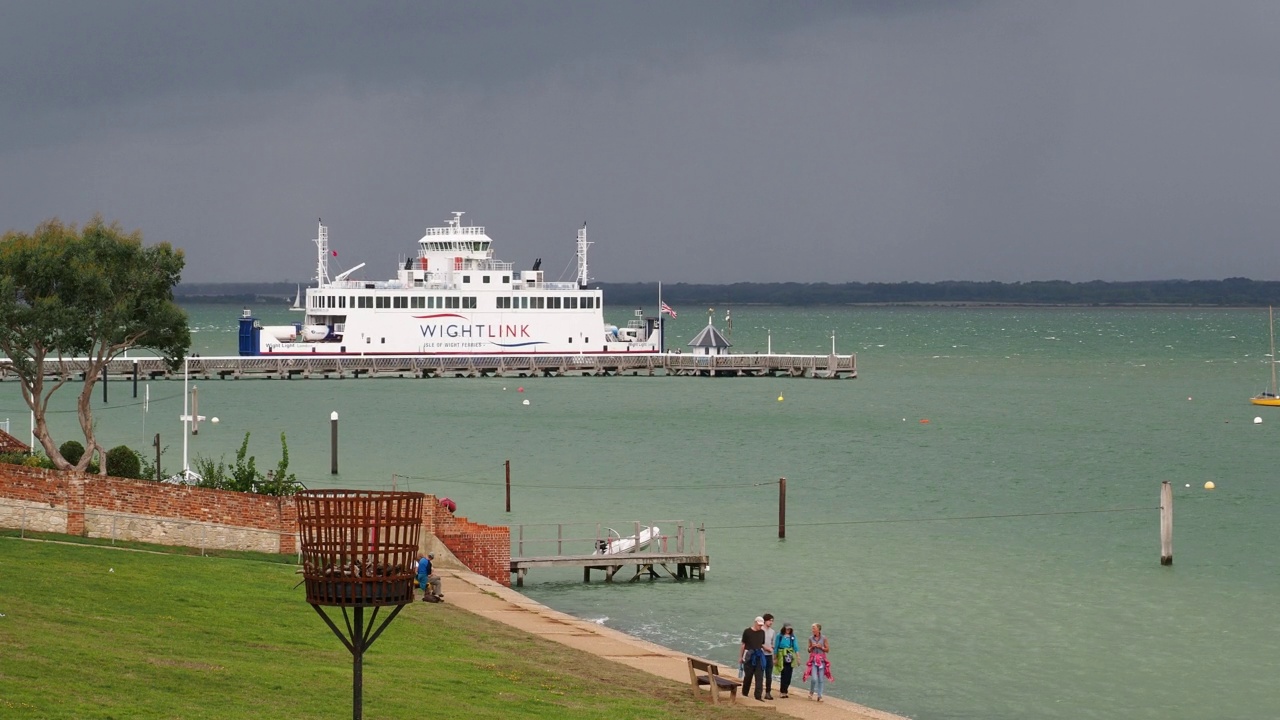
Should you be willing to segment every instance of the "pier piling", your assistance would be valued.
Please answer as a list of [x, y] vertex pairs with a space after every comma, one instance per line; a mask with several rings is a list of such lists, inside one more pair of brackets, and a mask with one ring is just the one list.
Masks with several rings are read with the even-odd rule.
[[786, 535], [786, 478], [779, 478], [779, 506], [778, 539], [785, 539]]
[[337, 411], [333, 411], [330, 416], [331, 422], [331, 474], [338, 474], [338, 415]]

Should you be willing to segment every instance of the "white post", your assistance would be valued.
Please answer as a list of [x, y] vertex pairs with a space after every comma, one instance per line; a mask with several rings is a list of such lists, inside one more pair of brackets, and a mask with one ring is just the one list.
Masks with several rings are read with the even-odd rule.
[[184, 404], [183, 415], [181, 419], [183, 422], [183, 477], [185, 481], [189, 471], [188, 441], [189, 429], [189, 425], [191, 418], [189, 404], [189, 359], [184, 357]]
[[834, 328], [831, 337], [832, 343], [832, 347], [831, 354], [834, 355], [836, 354], [836, 334]]
[[771, 347], [771, 329], [767, 329], [767, 354], [770, 355], [772, 354]]

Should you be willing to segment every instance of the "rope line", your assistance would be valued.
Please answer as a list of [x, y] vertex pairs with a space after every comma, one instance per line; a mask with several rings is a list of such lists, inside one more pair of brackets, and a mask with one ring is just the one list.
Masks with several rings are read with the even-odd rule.
[[[777, 480], [768, 482], [703, 485], [662, 485], [640, 486], [636, 485], [616, 486], [556, 485], [531, 485], [525, 484], [513, 485], [513, 489], [526, 490], [542, 490], [546, 489], [563, 490], [639, 490], [672, 489], [690, 490], [756, 487], [764, 485], [777, 485]], [[396, 473], [395, 478], [400, 479], [439, 482], [468, 485], [505, 487], [506, 483], [502, 482], [459, 480], [449, 479], [460, 475], [440, 477], [413, 476]]]
[[[879, 519], [861, 520], [787, 523], [785, 527], [804, 527], [846, 525], [901, 523], [972, 520], [1023, 517], [1030, 517], [1125, 512], [1159, 510], [1159, 506], [1088, 510], [1062, 511], [961, 516], [930, 518]], [[717, 529], [756, 529], [777, 527], [777, 523], [770, 524], [719, 526], [707, 526], [706, 530]]]

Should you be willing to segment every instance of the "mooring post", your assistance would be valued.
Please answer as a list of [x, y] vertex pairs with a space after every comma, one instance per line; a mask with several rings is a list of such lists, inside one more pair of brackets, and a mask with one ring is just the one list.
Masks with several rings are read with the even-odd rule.
[[523, 538], [524, 534], [523, 530], [524, 528], [523, 524], [518, 526], [518, 556], [523, 557], [523, 547], [524, 543]]
[[137, 398], [138, 384], [139, 364], [137, 359], [133, 359], [132, 391], [132, 395], [135, 400]]
[[331, 474], [338, 474], [338, 415], [337, 411], [333, 411], [330, 416], [331, 422]]
[[161, 460], [161, 455], [160, 434], [156, 432], [153, 443], [156, 451], [156, 478], [157, 482], [162, 481]]
[[510, 463], [509, 459], [504, 462], [505, 472], [505, 509], [507, 513], [511, 512], [511, 486]]
[[1165, 566], [1172, 565], [1173, 561], [1172, 548], [1173, 515], [1173, 502], [1172, 487], [1170, 481], [1163, 481], [1161, 486], [1160, 501], [1160, 528], [1161, 550], [1160, 564]]
[[557, 554], [558, 556], [563, 554], [562, 548], [563, 534], [563, 524], [557, 524]]
[[778, 535], [779, 539], [785, 539], [786, 503], [786, 478], [779, 478], [779, 506]]
[[104, 404], [108, 402], [108, 382], [107, 382], [109, 374], [107, 366], [104, 366], [102, 376], [103, 398]]

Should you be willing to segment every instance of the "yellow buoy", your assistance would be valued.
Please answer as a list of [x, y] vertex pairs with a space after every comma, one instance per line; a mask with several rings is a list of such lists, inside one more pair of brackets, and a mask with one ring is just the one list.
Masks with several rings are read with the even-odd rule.
[[1204, 485], [1204, 489], [1208, 490], [1212, 490], [1216, 487], [1214, 481], [1207, 481]]
[[779, 402], [783, 402], [784, 401], [784, 397], [781, 395], [780, 394], [777, 398], [778, 403]]

